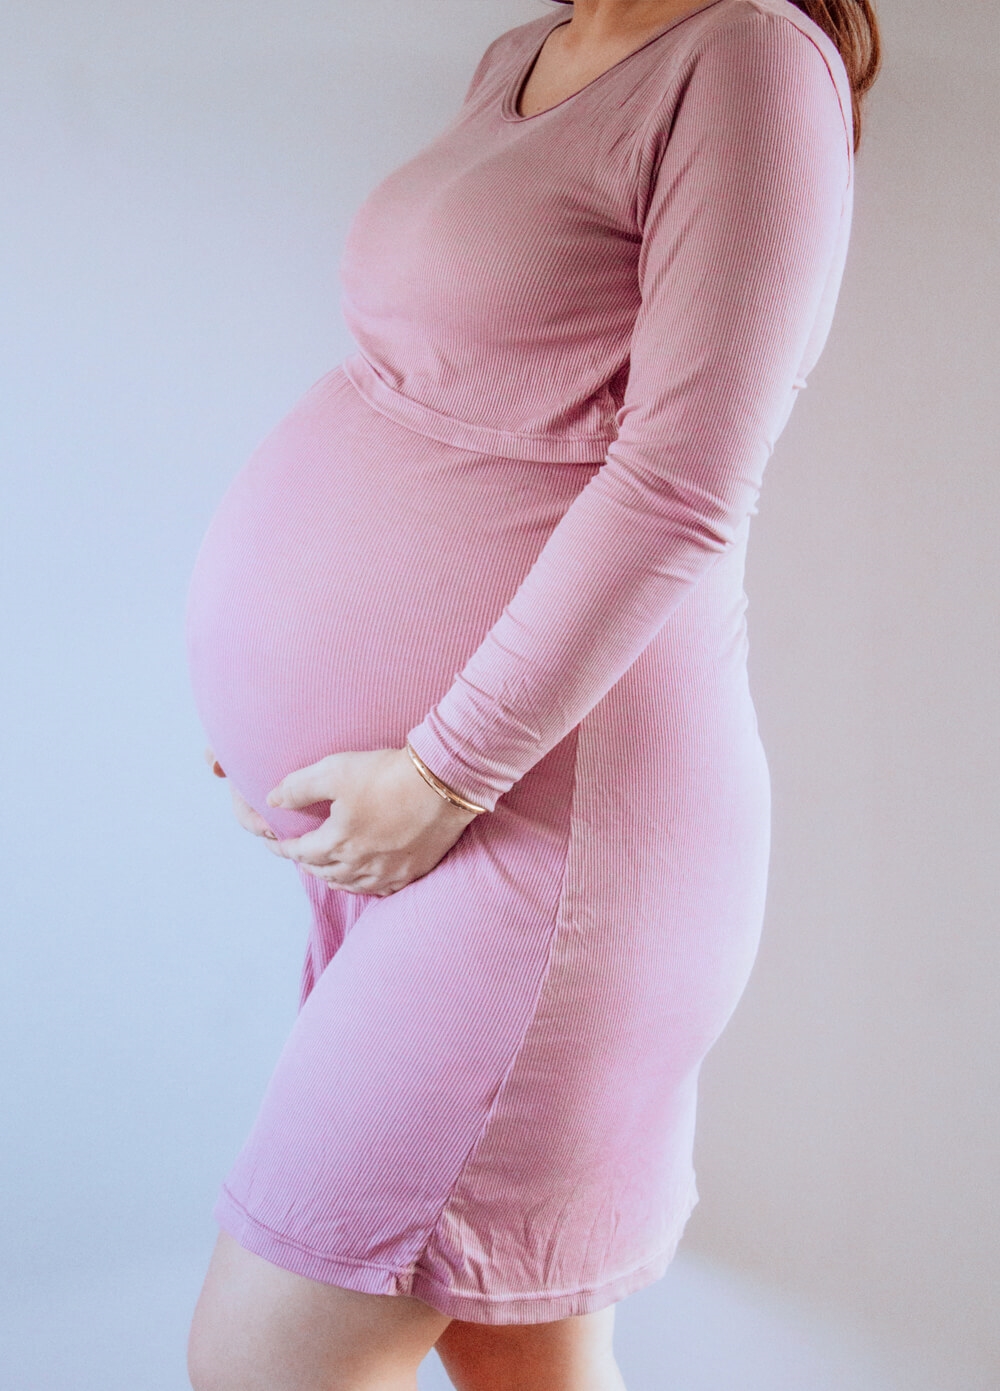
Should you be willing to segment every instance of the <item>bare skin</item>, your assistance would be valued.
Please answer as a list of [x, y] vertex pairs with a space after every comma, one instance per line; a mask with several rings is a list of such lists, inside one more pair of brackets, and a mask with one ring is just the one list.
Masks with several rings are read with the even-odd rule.
[[[313, 831], [293, 839], [279, 840], [262, 815], [253, 808], [235, 787], [230, 787], [234, 813], [241, 826], [262, 838], [274, 855], [296, 861], [302, 870], [326, 883], [331, 890], [386, 896], [433, 869], [475, 815], [446, 801], [420, 776], [405, 749], [338, 753], [288, 775], [269, 796], [271, 806], [304, 807], [329, 798], [332, 802], [328, 819]], [[227, 776], [210, 748], [204, 754], [216, 777]]]
[[436, 1344], [436, 1350], [456, 1391], [557, 1391], [627, 1391], [613, 1354], [614, 1304], [594, 1313], [530, 1325], [487, 1326], [453, 1319]]
[[557, 26], [548, 36], [521, 91], [517, 109], [521, 116], [536, 115], [567, 99], [639, 47], [654, 31], [700, 7], [689, 0], [577, 0], [566, 10], [573, 15], [568, 23]]
[[[364, 1294], [298, 1276], [247, 1251], [225, 1232], [220, 1232], [193, 1318], [188, 1348], [189, 1373], [194, 1391], [416, 1391], [416, 1369], [435, 1346], [456, 1391], [626, 1391], [612, 1351], [614, 1304], [592, 1314], [527, 1325], [488, 1325], [447, 1318], [422, 1301], [408, 1296]], [[234, 811], [241, 825], [264, 840], [273, 853], [293, 860], [336, 890], [386, 895], [431, 871], [476, 815], [445, 802], [422, 778], [404, 749], [339, 753], [288, 775], [274, 792], [273, 806], [300, 807], [331, 799], [330, 819], [305, 836], [279, 842], [261, 816], [232, 788]], [[635, 50], [657, 29], [702, 7], [684, 0], [574, 0], [569, 21], [550, 33], [520, 93], [519, 114], [536, 115], [563, 101]], [[210, 749], [205, 754], [217, 777], [226, 777]]]
[[187, 1352], [188, 1374], [194, 1391], [417, 1391], [417, 1368], [435, 1346], [456, 1391], [626, 1391], [612, 1352], [614, 1305], [591, 1314], [532, 1325], [487, 1326], [449, 1318], [419, 1299], [401, 1295], [369, 1295], [311, 1280], [276, 1266], [245, 1250], [223, 1230], [217, 1240], [192, 1320]]
[[[416, 1369], [434, 1346], [456, 1391], [626, 1391], [613, 1355], [614, 1305], [592, 1314], [527, 1325], [485, 1325], [447, 1317], [415, 1297], [364, 1294], [302, 1277], [276, 1266], [240, 1246], [226, 1231], [220, 1231], [193, 1318], [188, 1343], [188, 1369], [193, 1391], [416, 1391]], [[273, 853], [282, 854], [280, 846], [264, 818], [231, 786], [233, 809], [239, 824], [262, 839]], [[322, 762], [279, 784], [299, 806], [318, 800], [314, 778], [324, 776]], [[437, 839], [424, 844], [454, 843], [454, 832], [420, 793], [431, 827], [439, 817]], [[204, 758], [217, 778], [227, 776], [209, 747]], [[418, 782], [435, 801], [443, 800], [426, 784], [403, 753]], [[322, 871], [305, 863], [299, 850], [299, 864], [322, 877]]]
[[416, 1391], [416, 1369], [450, 1321], [422, 1301], [405, 1296], [364, 1294], [311, 1280], [283, 1269], [242, 1248], [226, 1231], [220, 1231], [192, 1320], [187, 1350], [188, 1374], [194, 1391]]

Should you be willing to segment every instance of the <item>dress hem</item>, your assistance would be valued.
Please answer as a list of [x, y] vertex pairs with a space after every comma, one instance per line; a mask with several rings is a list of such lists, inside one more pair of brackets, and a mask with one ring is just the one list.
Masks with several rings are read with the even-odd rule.
[[464, 1292], [446, 1285], [412, 1265], [399, 1269], [352, 1257], [320, 1253], [269, 1228], [252, 1216], [223, 1184], [212, 1214], [218, 1225], [247, 1250], [292, 1273], [362, 1293], [415, 1296], [446, 1316], [468, 1322], [496, 1325], [540, 1323], [595, 1312], [660, 1279], [675, 1256], [683, 1230], [699, 1199], [694, 1180], [671, 1242], [641, 1264], [599, 1284], [568, 1290], [495, 1295], [483, 1292]]

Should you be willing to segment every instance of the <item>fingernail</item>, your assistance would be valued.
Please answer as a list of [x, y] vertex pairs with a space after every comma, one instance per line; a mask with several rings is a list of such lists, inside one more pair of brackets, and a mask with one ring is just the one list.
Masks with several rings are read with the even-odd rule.
[[277, 840], [277, 836], [272, 830], [268, 829], [263, 832], [264, 837], [273, 840]]
[[273, 807], [279, 805], [281, 801], [280, 793], [273, 791], [268, 794], [266, 801], [268, 805]]

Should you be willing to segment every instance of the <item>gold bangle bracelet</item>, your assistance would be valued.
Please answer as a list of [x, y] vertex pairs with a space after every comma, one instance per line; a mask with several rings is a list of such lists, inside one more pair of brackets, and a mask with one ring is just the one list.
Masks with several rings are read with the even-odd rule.
[[449, 787], [432, 773], [418, 756], [412, 747], [407, 741], [406, 749], [417, 770], [428, 783], [442, 798], [463, 809], [477, 813], [483, 813], [487, 811], [486, 807], [480, 806], [462, 796]]

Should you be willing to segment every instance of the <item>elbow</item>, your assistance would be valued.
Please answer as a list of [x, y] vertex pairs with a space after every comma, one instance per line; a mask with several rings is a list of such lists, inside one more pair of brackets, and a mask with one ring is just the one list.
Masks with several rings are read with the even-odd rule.
[[[744, 539], [751, 515], [755, 513], [770, 447], [765, 443], [749, 443], [745, 440], [713, 440], [708, 447], [647, 448], [642, 458], [636, 449], [613, 448], [609, 463], [589, 485], [613, 493], [621, 510], [628, 515], [634, 543], [641, 546], [643, 533], [673, 574], [679, 570], [691, 578]], [[668, 538], [666, 552], [662, 550], [664, 538]]]
[[741, 529], [743, 518], [734, 513], [719, 517], [692, 516], [688, 526], [688, 540], [696, 549], [715, 554], [723, 554], [735, 545]]
[[632, 470], [633, 500], [636, 507], [656, 517], [660, 525], [679, 537], [693, 550], [719, 555], [732, 548], [740, 538], [750, 515], [756, 512], [760, 489], [758, 477], [748, 472], [704, 468], [704, 470], [680, 469], [640, 475]]

